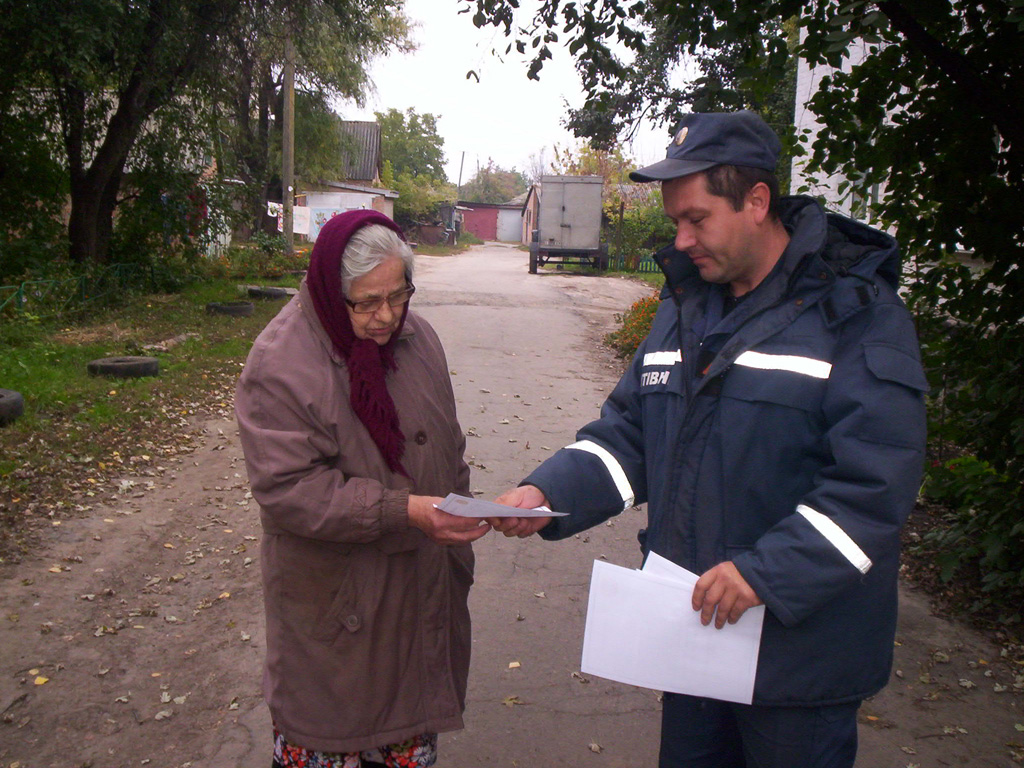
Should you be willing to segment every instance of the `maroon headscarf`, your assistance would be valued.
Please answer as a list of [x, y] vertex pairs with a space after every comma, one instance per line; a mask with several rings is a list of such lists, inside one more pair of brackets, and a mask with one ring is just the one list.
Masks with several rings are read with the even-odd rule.
[[386, 387], [386, 373], [396, 368], [394, 346], [407, 318], [408, 304], [404, 305], [399, 326], [386, 344], [382, 345], [371, 339], [359, 339], [354, 334], [342, 291], [341, 270], [343, 252], [350, 239], [361, 227], [371, 224], [381, 224], [393, 230], [404, 240], [402, 230], [387, 216], [372, 210], [354, 210], [335, 216], [321, 228], [314, 245], [306, 280], [317, 316], [348, 368], [350, 384], [350, 401], [353, 411], [366, 427], [391, 471], [407, 475], [401, 463], [405, 442], [394, 403]]

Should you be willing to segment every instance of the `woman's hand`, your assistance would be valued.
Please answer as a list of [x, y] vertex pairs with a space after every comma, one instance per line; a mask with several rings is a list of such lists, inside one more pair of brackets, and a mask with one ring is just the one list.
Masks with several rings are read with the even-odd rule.
[[435, 507], [444, 500], [439, 497], [410, 495], [408, 499], [408, 511], [409, 525], [418, 528], [434, 542], [443, 545], [463, 544], [470, 543], [482, 537], [491, 530], [491, 525], [478, 518], [469, 518], [452, 515]]

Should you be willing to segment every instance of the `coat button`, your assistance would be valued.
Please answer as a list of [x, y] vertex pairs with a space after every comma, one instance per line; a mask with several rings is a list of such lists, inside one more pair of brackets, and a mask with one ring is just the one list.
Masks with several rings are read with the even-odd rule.
[[346, 629], [353, 632], [358, 630], [361, 626], [361, 620], [359, 616], [354, 614], [349, 614], [343, 619], [343, 623]]
[[424, 445], [428, 440], [427, 436], [425, 432], [421, 430], [422, 431], [418, 431], [414, 437], [414, 441], [415, 441], [417, 445]]

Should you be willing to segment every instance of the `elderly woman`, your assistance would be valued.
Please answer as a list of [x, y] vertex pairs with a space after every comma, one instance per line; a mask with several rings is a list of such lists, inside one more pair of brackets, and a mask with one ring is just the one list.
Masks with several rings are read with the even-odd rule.
[[483, 522], [449, 515], [433, 507], [448, 492], [468, 494], [469, 473], [444, 352], [432, 328], [408, 308], [413, 292], [413, 255], [394, 222], [374, 211], [352, 211], [333, 218], [319, 233], [307, 275], [297, 296], [266, 327], [253, 346], [237, 390], [236, 411], [252, 492], [260, 505], [263, 535], [261, 552], [267, 639], [264, 691], [274, 722], [274, 767], [431, 766], [436, 758], [437, 733], [461, 728], [470, 652], [470, 621], [467, 603], [474, 565], [471, 543], [490, 530]]

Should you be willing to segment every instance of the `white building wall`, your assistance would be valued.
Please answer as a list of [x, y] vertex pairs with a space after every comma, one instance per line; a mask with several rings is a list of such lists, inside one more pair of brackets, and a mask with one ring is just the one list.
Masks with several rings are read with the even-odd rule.
[[310, 210], [310, 219], [309, 240], [315, 242], [320, 229], [329, 219], [336, 215], [350, 210], [369, 209], [378, 210], [393, 219], [393, 201], [387, 200], [380, 195], [355, 192], [305, 192], [307, 206]]
[[[793, 158], [791, 177], [791, 189], [793, 193], [803, 193], [822, 198], [827, 208], [858, 219], [870, 221], [863, 199], [865, 195], [876, 198], [881, 190], [864, 190], [853, 184], [841, 193], [838, 187], [845, 177], [837, 175], [810, 175], [806, 169], [808, 157]], [[794, 121], [798, 137], [806, 130], [810, 130], [806, 146], [810, 147], [822, 126], [815, 115], [806, 104], [815, 94], [823, 77], [838, 71], [826, 65], [821, 65], [811, 68], [804, 59], [799, 59], [798, 64]], [[849, 47], [850, 57], [844, 60], [840, 71], [848, 72], [856, 65], [864, 61], [870, 55], [866, 43], [855, 41]]]
[[375, 195], [365, 193], [347, 192], [306, 192], [307, 205], [312, 208], [335, 208], [343, 210], [368, 209], [373, 208], [373, 199]]

